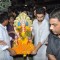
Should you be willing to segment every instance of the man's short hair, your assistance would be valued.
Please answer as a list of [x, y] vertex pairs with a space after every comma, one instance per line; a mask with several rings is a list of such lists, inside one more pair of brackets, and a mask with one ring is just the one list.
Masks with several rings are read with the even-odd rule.
[[45, 9], [41, 7], [38, 7], [36, 10], [36, 14], [44, 14], [45, 16]]
[[59, 22], [60, 20], [60, 8], [55, 8], [50, 15], [50, 18], [58, 18]]
[[8, 13], [6, 12], [2, 12], [4, 13], [0, 14], [0, 23], [3, 23], [5, 20], [9, 19]]

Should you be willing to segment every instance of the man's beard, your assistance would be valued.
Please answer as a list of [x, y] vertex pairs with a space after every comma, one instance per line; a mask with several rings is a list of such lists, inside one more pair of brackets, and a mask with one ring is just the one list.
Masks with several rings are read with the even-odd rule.
[[44, 20], [38, 20], [38, 22], [42, 22]]

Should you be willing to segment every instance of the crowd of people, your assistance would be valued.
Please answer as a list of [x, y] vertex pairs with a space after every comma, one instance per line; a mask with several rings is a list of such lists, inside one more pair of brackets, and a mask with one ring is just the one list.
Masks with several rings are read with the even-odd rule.
[[[41, 7], [38, 7], [34, 8], [33, 13], [31, 10], [30, 12], [25, 10], [21, 11], [17, 11], [19, 12], [10, 9], [8, 12], [4, 12], [0, 14], [0, 60], [60, 60], [60, 8], [57, 8], [53, 10], [51, 14], [49, 14], [48, 15], [47, 10], [45, 6]], [[33, 43], [35, 47], [34, 51], [31, 52], [31, 57], [30, 55], [25, 58], [24, 57], [20, 55], [16, 55], [16, 53], [13, 49], [12, 51], [12, 45], [15, 38], [14, 26], [13, 26], [15, 18], [17, 17], [19, 13], [22, 13], [20, 12], [25, 12], [32, 20], [33, 24], [32, 25], [33, 30], [32, 28], [32, 41], [35, 43]]]

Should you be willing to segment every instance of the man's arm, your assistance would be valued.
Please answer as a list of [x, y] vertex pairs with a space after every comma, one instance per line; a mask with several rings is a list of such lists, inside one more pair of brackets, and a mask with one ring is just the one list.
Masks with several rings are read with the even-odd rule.
[[[35, 45], [35, 48], [33, 52], [32, 53], [32, 54], [36, 54], [39, 49], [41, 46], [42, 45], [40, 41], [37, 45], [36, 47]], [[32, 41], [34, 39], [34, 35], [32, 35]]]
[[11, 53], [9, 54], [13, 56], [16, 55], [16, 52], [11, 48], [7, 48], [7, 50]]
[[39, 42], [36, 47], [34, 51], [33, 50], [32, 54], [36, 54], [39, 49], [42, 45], [41, 42]]
[[54, 55], [48, 54], [48, 60], [57, 60]]
[[4, 41], [0, 40], [0, 45], [7, 45]]
[[15, 31], [12, 31], [8, 32], [8, 34], [12, 33], [15, 34]]
[[[7, 48], [7, 50], [11, 53], [9, 54], [13, 56], [16, 55], [16, 52], [10, 48]], [[0, 45], [2, 45], [6, 46], [7, 44], [3, 41], [0, 40]]]

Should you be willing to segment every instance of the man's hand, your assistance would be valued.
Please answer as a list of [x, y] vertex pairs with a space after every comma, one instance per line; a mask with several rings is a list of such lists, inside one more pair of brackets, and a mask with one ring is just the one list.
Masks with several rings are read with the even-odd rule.
[[16, 54], [17, 53], [13, 50], [11, 50], [10, 54], [11, 56], [15, 56]]
[[0, 40], [0, 45], [7, 45], [5, 42]]
[[6, 49], [10, 52], [10, 55], [15, 56], [16, 54], [16, 52], [10, 48]]
[[35, 48], [32, 52], [31, 54], [36, 55], [37, 53], [37, 51], [36, 46]]
[[7, 33], [11, 34], [10, 33], [16, 34], [15, 33], [15, 31], [11, 31]]
[[37, 51], [35, 49], [31, 54], [35, 55], [36, 53], [37, 55]]

